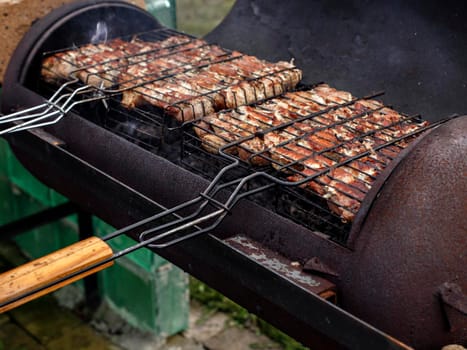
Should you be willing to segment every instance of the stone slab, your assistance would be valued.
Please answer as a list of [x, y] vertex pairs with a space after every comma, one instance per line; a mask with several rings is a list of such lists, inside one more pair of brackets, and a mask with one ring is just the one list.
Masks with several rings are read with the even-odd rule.
[[251, 349], [274, 350], [281, 350], [281, 348], [263, 335], [259, 335], [247, 329], [234, 326], [226, 329], [215, 336], [207, 340], [204, 344], [208, 350], [240, 350]]
[[187, 338], [191, 338], [199, 342], [203, 342], [215, 336], [224, 330], [227, 326], [229, 319], [227, 315], [218, 312], [210, 314], [204, 307], [193, 301], [190, 308], [189, 323], [189, 328], [183, 333]]
[[54, 339], [47, 344], [47, 350], [61, 350], [68, 349], [91, 350], [118, 350], [122, 349], [105, 338], [104, 338], [87, 325], [83, 324], [76, 327], [63, 329], [62, 330], [61, 336]]
[[40, 344], [32, 337], [20, 327], [10, 322], [6, 322], [4, 323], [0, 323], [0, 349], [5, 350], [27, 349], [28, 350], [45, 350], [45, 348]]
[[176, 335], [168, 339], [166, 344], [158, 350], [205, 350], [204, 346], [201, 344], [192, 339], [187, 338], [180, 335]]

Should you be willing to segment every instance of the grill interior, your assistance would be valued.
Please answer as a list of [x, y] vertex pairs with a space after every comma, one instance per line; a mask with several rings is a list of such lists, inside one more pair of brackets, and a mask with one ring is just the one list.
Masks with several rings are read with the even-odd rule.
[[[256, 102], [248, 107], [238, 107], [248, 102], [247, 93], [242, 85], [234, 94], [234, 108], [223, 112], [222, 124], [217, 123], [214, 130], [203, 119], [187, 120], [200, 115], [209, 114], [204, 99], [199, 105], [199, 98], [207, 97], [213, 104], [223, 90], [240, 84], [229, 77], [195, 89], [186, 88], [182, 97], [178, 96], [179, 87], [184, 85], [186, 78], [203, 74], [214, 66], [241, 59], [246, 56], [165, 28], [120, 38], [127, 43], [108, 55], [108, 47], [97, 44], [44, 53], [61, 59], [72, 67], [70, 75], [92, 86], [92, 93], [82, 96], [85, 100], [105, 93], [105, 101], [99, 98], [94, 102], [77, 106], [77, 112], [97, 124], [148, 150], [164, 157], [209, 179], [213, 179], [224, 167], [238, 160], [237, 170], [222, 178], [223, 182], [232, 182], [231, 190], [238, 184], [234, 180], [255, 172], [262, 172], [267, 177], [245, 188], [243, 192], [250, 192], [252, 187], [266, 190], [249, 196], [252, 200], [313, 230], [324, 233], [337, 242], [345, 244], [353, 220], [367, 192], [378, 175], [416, 135], [430, 127], [418, 117], [401, 114], [374, 100], [380, 93], [365, 97], [344, 99], [336, 96], [325, 102], [306, 92], [323, 85], [302, 86], [298, 89], [299, 103], [286, 94], [279, 99], [266, 99], [284, 93], [290, 84], [281, 73], [292, 69], [277, 70], [273, 73], [241, 75], [241, 79], [258, 82], [260, 89], [254, 89]], [[158, 100], [129, 108], [124, 102], [126, 93], [135, 91], [140, 96]], [[93, 58], [79, 67], [67, 59], [68, 49]], [[57, 87], [41, 80], [37, 89], [50, 97]], [[155, 66], [159, 67], [156, 72], [129, 74], [131, 67]], [[278, 74], [281, 84], [279, 90], [267, 91], [270, 84]], [[281, 111], [277, 108], [283, 100], [288, 103], [288, 111]], [[249, 108], [253, 108], [259, 119], [248, 119]], [[217, 140], [215, 146], [206, 141], [205, 135], [211, 135]], [[173, 118], [173, 108], [181, 111], [181, 118]], [[259, 141], [265, 146], [256, 150], [251, 144]], [[284, 112], [281, 121], [276, 118], [277, 112]], [[350, 186], [343, 177], [352, 177]], [[186, 118], [185, 111], [190, 111], [191, 118]], [[105, 56], [96, 63], [94, 57]], [[279, 140], [267, 144], [268, 138]], [[271, 182], [278, 185], [271, 190]], [[127, 72], [121, 80], [121, 71]], [[158, 88], [166, 89], [161, 93]], [[174, 43], [170, 38], [177, 38]]]

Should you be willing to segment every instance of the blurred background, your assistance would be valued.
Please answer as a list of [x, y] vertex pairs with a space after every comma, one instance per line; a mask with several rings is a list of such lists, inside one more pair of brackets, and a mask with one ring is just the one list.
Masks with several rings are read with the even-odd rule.
[[236, 0], [176, 0], [176, 6], [177, 28], [182, 31], [198, 36], [202, 36], [206, 34], [218, 25], [221, 21], [228, 13]]
[[172, 28], [176, 28], [181, 31], [197, 36], [203, 36], [217, 26], [228, 13], [236, 0], [146, 0], [146, 4], [147, 10], [154, 14], [158, 19], [166, 25]]

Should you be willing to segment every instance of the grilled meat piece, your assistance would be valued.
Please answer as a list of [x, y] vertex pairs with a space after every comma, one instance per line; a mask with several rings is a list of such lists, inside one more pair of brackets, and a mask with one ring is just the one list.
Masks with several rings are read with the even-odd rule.
[[72, 49], [55, 53], [44, 58], [42, 64], [41, 75], [45, 81], [54, 84], [60, 83], [71, 78], [78, 78], [86, 84], [109, 87], [118, 81], [119, 74], [125, 70], [127, 66], [139, 62], [145, 61], [148, 56], [152, 55], [156, 52], [162, 52], [166, 53], [177, 49], [177, 47], [187, 42], [187, 38], [183, 36], [172, 36], [165, 40], [154, 42], [144, 42], [137, 40], [128, 42], [117, 38], [106, 43], [96, 44], [89, 44]]
[[419, 122], [402, 115], [374, 100], [356, 100], [350, 93], [337, 90], [324, 84], [306, 91], [290, 92], [255, 106], [247, 106], [211, 115], [194, 124], [194, 129], [206, 150], [217, 152], [217, 148], [230, 144], [229, 150], [243, 160], [256, 165], [271, 164], [273, 168], [287, 175], [287, 179], [292, 182], [298, 182], [301, 187], [308, 189], [326, 199], [330, 209], [344, 221], [351, 222], [358, 211], [361, 202], [376, 178], [387, 165], [394, 158], [408, 145], [412, 138], [404, 138], [425, 126], [428, 122]]
[[[130, 109], [142, 104], [148, 103], [163, 109], [178, 102], [181, 104], [186, 100], [192, 99], [203, 95], [209, 93], [212, 86], [203, 86], [203, 82], [210, 83], [209, 77], [200, 78], [197, 82], [194, 78], [192, 71], [199, 67], [218, 62], [228, 57], [232, 58], [241, 55], [237, 52], [231, 53], [214, 45], [209, 45], [205, 42], [201, 40], [194, 40], [186, 44], [178, 46], [177, 50], [168, 52], [159, 52], [148, 55], [141, 62], [134, 62], [120, 75], [119, 84], [124, 89], [123, 94], [122, 104], [126, 107]], [[162, 94], [168, 101], [160, 98], [158, 93], [162, 85], [169, 81], [176, 84], [182, 86], [185, 90], [184, 98], [177, 98], [171, 95], [170, 91]], [[179, 107], [171, 113], [175, 113], [183, 108]], [[196, 106], [189, 106], [188, 109], [192, 108], [196, 110]], [[187, 94], [186, 89], [190, 90]], [[193, 104], [197, 104], [195, 100]], [[164, 102], [168, 102], [167, 106]]]
[[68, 79], [73, 78], [72, 74], [77, 68], [76, 63], [76, 59], [79, 55], [79, 52], [75, 51], [66, 51], [64, 52], [60, 52], [50, 56], [46, 57], [42, 62], [41, 75], [43, 79], [47, 82], [51, 84], [56, 84]]
[[[278, 95], [295, 87], [301, 79], [301, 72], [292, 65], [285, 62], [279, 62], [275, 64], [260, 60], [254, 57], [241, 54], [233, 51], [229, 56], [227, 62], [225, 55], [221, 58], [211, 57], [211, 64], [203, 68], [191, 69], [175, 74], [169, 78], [159, 79], [153, 73], [154, 69], [136, 66], [130, 68], [133, 76], [137, 76], [136, 85], [141, 85], [127, 92], [132, 95], [130, 99], [124, 96], [124, 104], [131, 107], [141, 104], [142, 100], [157, 107], [164, 108], [166, 113], [182, 122], [199, 118], [208, 114], [215, 110], [238, 107], [247, 104], [255, 103], [260, 100]], [[168, 81], [173, 82], [186, 92], [185, 98], [172, 99], [171, 93], [167, 93], [167, 99], [160, 99], [158, 93], [161, 88], [166, 85]], [[168, 98], [170, 101], [168, 106], [164, 104]]]
[[127, 42], [117, 38], [102, 44], [90, 44], [74, 49], [56, 53], [45, 58], [42, 64], [42, 75], [45, 81], [56, 84], [76, 77], [86, 84], [122, 92], [122, 105], [130, 109], [145, 104], [153, 105], [181, 122], [195, 119], [225, 108], [234, 108], [281, 94], [295, 87], [301, 79], [303, 73], [291, 63], [284, 62], [270, 63], [252, 56], [244, 55], [239, 52], [226, 50], [216, 45], [211, 45], [200, 39], [194, 39], [181, 35], [175, 35], [160, 41], [148, 42], [137, 39]]

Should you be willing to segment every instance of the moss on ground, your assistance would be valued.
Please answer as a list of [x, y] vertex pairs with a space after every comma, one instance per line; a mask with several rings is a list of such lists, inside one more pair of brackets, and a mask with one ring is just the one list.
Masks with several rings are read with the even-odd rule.
[[213, 289], [192, 277], [190, 279], [190, 293], [192, 298], [204, 305], [209, 312], [219, 311], [227, 314], [239, 325], [259, 329], [259, 331], [282, 346], [283, 346], [284, 350], [306, 350], [308, 349], [287, 335], [258, 317], [248, 312], [248, 311]]

